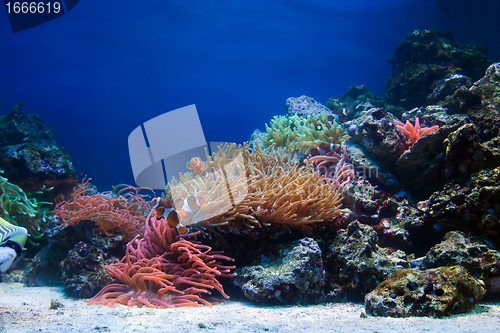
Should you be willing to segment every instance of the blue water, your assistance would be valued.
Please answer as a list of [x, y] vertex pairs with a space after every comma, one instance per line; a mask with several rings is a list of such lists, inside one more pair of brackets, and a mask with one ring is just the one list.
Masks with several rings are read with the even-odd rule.
[[491, 9], [495, 1], [476, 1], [426, 0], [358, 0], [354, 1], [286, 0], [212, 0], [110, 1], [82, 0], [74, 9], [57, 19], [32, 29], [13, 34], [9, 26], [6, 13], [0, 13], [0, 114], [6, 114], [14, 104], [24, 101], [24, 111], [38, 113], [53, 130], [56, 140], [71, 154], [77, 174], [90, 176], [101, 191], [120, 183], [134, 184], [128, 153], [127, 138], [132, 130], [145, 121], [165, 112], [196, 103], [207, 141], [246, 141], [255, 128], [263, 129], [272, 116], [285, 113], [285, 99], [307, 94], [323, 104], [332, 96], [338, 97], [353, 85], [366, 84], [375, 94], [380, 94], [391, 69], [386, 61], [402, 38], [414, 29], [433, 28], [452, 30], [457, 42], [482, 44], [494, 56], [500, 55], [499, 36], [489, 26], [498, 27], [500, 11]]

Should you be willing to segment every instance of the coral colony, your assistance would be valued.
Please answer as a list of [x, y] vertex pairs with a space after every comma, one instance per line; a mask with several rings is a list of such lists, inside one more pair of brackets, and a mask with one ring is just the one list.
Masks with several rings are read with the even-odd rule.
[[[161, 197], [144, 188], [121, 185], [108, 192], [98, 192], [85, 177], [76, 187], [76, 174], [67, 153], [55, 144], [38, 116], [26, 115], [18, 104], [0, 122], [0, 136], [5, 144], [0, 146], [1, 164], [7, 178], [0, 177], [0, 271], [8, 274], [23, 251], [34, 257], [25, 278], [27, 285], [63, 284], [67, 293], [86, 299], [87, 304], [142, 306], [158, 308], [213, 305], [229, 298], [224, 289], [230, 285], [255, 304], [306, 304], [365, 298], [366, 313], [378, 316], [442, 316], [467, 311], [484, 297], [500, 292], [500, 205], [500, 154], [499, 150], [500, 98], [500, 63], [495, 63], [474, 46], [455, 43], [449, 34], [435, 30], [416, 30], [403, 40], [389, 60], [394, 69], [386, 84], [384, 98], [373, 95], [366, 86], [353, 87], [339, 98], [332, 98], [324, 105], [307, 96], [287, 99], [287, 115], [273, 117], [264, 132], [256, 131], [247, 143], [220, 145], [214, 153], [188, 157], [185, 172], [170, 179]], [[50, 164], [37, 168], [38, 152], [46, 150]], [[20, 155], [19, 144], [31, 146]]]

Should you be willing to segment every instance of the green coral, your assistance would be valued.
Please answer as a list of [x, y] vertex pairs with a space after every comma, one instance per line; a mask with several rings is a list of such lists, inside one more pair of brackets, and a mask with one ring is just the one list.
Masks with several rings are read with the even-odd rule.
[[336, 123], [332, 116], [323, 113], [311, 115], [307, 117], [301, 117], [296, 115], [290, 116], [274, 116], [269, 127], [266, 123], [266, 134], [260, 137], [262, 147], [269, 148], [285, 147], [303, 154], [308, 154], [312, 148], [316, 147], [323, 143], [330, 144], [340, 144], [349, 138], [348, 134]]

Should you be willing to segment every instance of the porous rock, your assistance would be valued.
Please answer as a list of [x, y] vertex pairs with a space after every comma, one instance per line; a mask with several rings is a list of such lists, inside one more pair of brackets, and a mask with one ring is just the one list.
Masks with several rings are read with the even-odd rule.
[[458, 230], [475, 235], [482, 235], [490, 238], [497, 247], [500, 243], [500, 216], [499, 212], [500, 208], [498, 204], [500, 201], [500, 167], [490, 170], [483, 170], [472, 175], [471, 181], [464, 185], [449, 183], [444, 186], [443, 190], [434, 192], [427, 200], [419, 202], [418, 206], [425, 214], [425, 220], [433, 224], [435, 229], [454, 230]]
[[500, 156], [495, 149], [491, 149], [486, 145], [481, 143], [475, 124], [465, 124], [448, 136], [444, 143], [446, 150], [446, 171], [448, 178], [467, 178], [471, 173], [476, 172], [482, 169], [493, 167], [500, 165]]
[[25, 283], [29, 286], [56, 286], [63, 285], [67, 294], [73, 297], [91, 297], [111, 281], [104, 267], [114, 262], [123, 256], [125, 244], [123, 235], [111, 236], [105, 235], [100, 228], [96, 227], [95, 222], [84, 220], [74, 225], [63, 224], [57, 219], [50, 219], [49, 225], [43, 233], [50, 243], [36, 254], [25, 277]]
[[349, 224], [347, 229], [340, 232], [334, 241], [330, 244], [328, 253], [326, 253], [327, 291], [329, 294], [333, 291], [335, 295], [341, 294], [345, 297], [351, 299], [359, 299], [367, 293], [372, 290], [381, 282], [394, 272], [405, 267], [408, 267], [404, 252], [398, 250], [389, 255], [382, 248], [377, 245], [378, 238], [376, 233], [371, 226], [362, 224], [358, 221], [354, 221]]
[[95, 239], [90, 243], [80, 242], [70, 251], [66, 257], [60, 264], [62, 275], [61, 277], [64, 285], [64, 291], [68, 296], [87, 298], [93, 297], [98, 291], [115, 280], [105, 271], [105, 266], [116, 262], [117, 257], [112, 253], [123, 246], [123, 236], [120, 235], [106, 239]]
[[53, 140], [52, 135], [38, 115], [25, 113], [22, 109], [22, 102], [13, 107], [7, 115], [0, 117], [0, 166], [5, 172], [5, 177], [28, 192], [37, 191], [43, 186], [54, 189], [49, 192], [52, 197], [43, 199], [50, 200], [54, 197], [69, 190], [77, 184], [77, 177], [69, 154]]
[[410, 149], [400, 156], [396, 162], [396, 167], [398, 179], [409, 188], [418, 199], [428, 196], [434, 191], [442, 188], [443, 184], [448, 181], [445, 170], [446, 166], [444, 140], [452, 133], [462, 126], [463, 122], [461, 121], [452, 125], [448, 125], [441, 127], [422, 137], [412, 145]]
[[487, 68], [483, 77], [477, 81], [468, 89], [459, 89], [452, 96], [447, 98], [441, 104], [445, 107], [449, 108], [452, 112], [468, 114], [478, 128], [480, 136], [482, 140], [491, 140], [499, 135], [500, 123], [500, 63], [494, 63]]
[[[456, 74], [464, 75], [472, 81], [478, 80], [487, 68], [494, 60], [484, 54], [484, 50], [475, 45], [465, 45], [455, 42], [450, 32], [440, 31], [436, 29], [428, 30], [414, 30], [402, 40], [395, 50], [393, 56], [388, 59], [392, 66], [392, 75], [387, 79], [384, 89], [388, 103], [402, 106], [408, 109], [429, 104], [428, 96], [434, 93], [436, 98], [429, 100], [434, 104], [438, 98], [446, 97], [437, 95], [440, 89], [433, 91], [441, 84], [441, 80]], [[464, 82], [465, 78], [462, 78], [460, 82]], [[444, 95], [452, 93], [448, 91]]]
[[254, 303], [263, 304], [294, 304], [298, 302], [303, 304], [321, 302], [324, 296], [325, 273], [322, 258], [322, 253], [317, 242], [311, 238], [304, 238], [299, 240], [283, 244], [278, 247], [279, 254], [266, 257], [262, 256], [260, 262], [236, 270], [237, 276], [233, 279], [233, 283], [240, 288], [245, 296]]
[[485, 293], [484, 283], [470, 275], [461, 265], [442, 267], [421, 271], [414, 269], [406, 269], [398, 270], [365, 296], [365, 309], [367, 313], [375, 316], [396, 317], [421, 316], [443, 316], [465, 312], [482, 299]]
[[500, 252], [491, 247], [491, 243], [480, 238], [469, 236], [462, 232], [458, 231], [451, 231], [447, 233], [442, 241], [431, 248], [424, 258], [423, 263], [426, 268], [434, 268], [442, 266], [448, 266], [461, 265], [475, 278], [483, 280], [487, 291], [495, 293], [500, 291], [497, 280], [500, 281]]
[[295, 97], [291, 97], [286, 100], [286, 108], [288, 116], [296, 115], [301, 116], [307, 116], [311, 115], [324, 113], [328, 114], [332, 114], [332, 111], [330, 109], [316, 101], [312, 98], [304, 95], [296, 98]]
[[388, 167], [394, 164], [394, 163], [405, 150], [403, 138], [394, 123], [395, 117], [390, 113], [381, 108], [373, 108], [368, 110], [360, 112], [357, 118], [346, 123], [349, 128], [349, 133], [352, 142], [361, 146], [378, 163], [383, 167]]

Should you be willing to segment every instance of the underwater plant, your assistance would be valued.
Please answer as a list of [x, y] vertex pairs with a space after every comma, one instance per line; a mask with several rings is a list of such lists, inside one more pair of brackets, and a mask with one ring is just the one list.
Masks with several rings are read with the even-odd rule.
[[412, 145], [421, 137], [439, 128], [439, 125], [435, 125], [431, 127], [420, 127], [419, 117], [415, 117], [415, 125], [411, 124], [408, 120], [404, 124], [400, 121], [394, 120], [394, 122], [397, 126], [397, 127], [403, 134], [406, 138], [406, 147], [408, 151]]
[[142, 234], [144, 226], [145, 218], [151, 207], [146, 199], [151, 195], [140, 194], [140, 190], [147, 190], [151, 191], [154, 197], [154, 192], [149, 189], [135, 187], [127, 185], [119, 185], [113, 188], [112, 192], [106, 192], [88, 195], [94, 189], [86, 188], [92, 178], [82, 180], [84, 181], [70, 194], [68, 200], [59, 195], [55, 200], [56, 204], [52, 215], [57, 215], [62, 219], [62, 223], [74, 225], [84, 220], [94, 221], [108, 236], [113, 230], [117, 230], [125, 236], [126, 241], [130, 241], [137, 235]]
[[308, 154], [310, 150], [322, 144], [340, 144], [348, 139], [349, 135], [336, 122], [333, 116], [322, 113], [311, 115], [307, 117], [301, 117], [296, 115], [290, 116], [276, 116], [272, 119], [270, 128], [266, 123], [266, 134], [260, 137], [261, 141], [261, 145], [265, 148], [272, 148], [285, 147], [292, 151], [296, 151], [302, 154]]
[[229, 272], [236, 267], [223, 265], [218, 260], [234, 261], [234, 259], [225, 256], [220, 252], [213, 251], [209, 246], [203, 245], [197, 241], [190, 241], [183, 238], [198, 234], [196, 233], [180, 236], [175, 228], [169, 227], [167, 221], [163, 218], [157, 219], [151, 212], [146, 219], [144, 238], [135, 238], [127, 244], [126, 254], [119, 263], [106, 266], [107, 272], [119, 282], [104, 287], [96, 296], [86, 301], [88, 305], [97, 304], [112, 306], [119, 304], [130, 306], [164, 308], [191, 306], [214, 305], [222, 300], [210, 296], [213, 289], [218, 290], [223, 297], [228, 298], [217, 278], [222, 277], [232, 277], [236, 275]]

